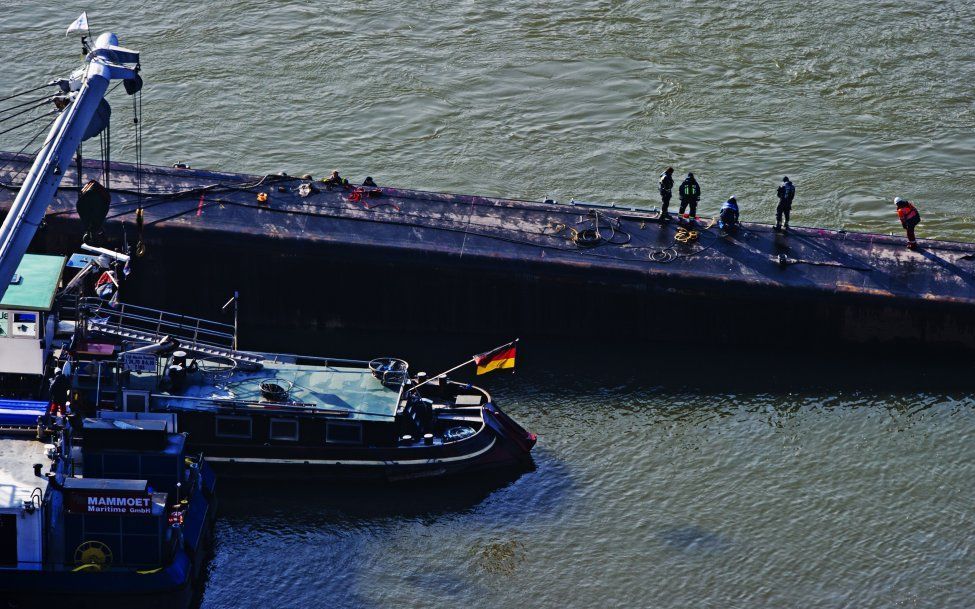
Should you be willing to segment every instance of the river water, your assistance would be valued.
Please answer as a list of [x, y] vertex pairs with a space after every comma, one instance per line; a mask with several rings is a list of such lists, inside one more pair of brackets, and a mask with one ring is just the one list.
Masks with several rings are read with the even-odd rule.
[[[772, 220], [775, 186], [786, 173], [798, 187], [794, 224], [898, 233], [890, 198], [897, 195], [916, 200], [924, 218], [920, 236], [972, 241], [975, 218], [975, 157], [970, 150], [975, 124], [975, 4], [968, 2], [732, 2], [514, 1], [496, 4], [462, 1], [298, 3], [245, 1], [56, 3], [1, 1], [2, 91], [19, 90], [68, 73], [78, 60], [77, 41], [63, 38], [64, 27], [87, 7], [95, 30], [115, 29], [125, 45], [143, 51], [145, 162], [253, 172], [325, 173], [336, 168], [355, 181], [369, 174], [385, 185], [523, 198], [613, 202], [646, 207], [656, 204], [656, 177], [665, 165], [695, 172], [703, 187], [703, 212], [714, 212], [725, 197], [737, 193], [745, 220]], [[969, 367], [931, 368], [915, 353], [890, 370], [848, 354], [826, 361], [804, 357], [783, 328], [782, 353], [726, 353], [701, 345], [684, 351], [656, 345], [636, 354], [604, 348], [600, 337], [620, 331], [607, 328], [562, 344], [524, 346], [518, 374], [484, 379], [506, 410], [540, 436], [534, 470], [506, 480], [411, 488], [225, 487], [214, 558], [200, 603], [203, 608], [400, 607], [975, 607], [973, 415]], [[113, 94], [113, 158], [134, 161], [130, 103], [119, 90]], [[432, 370], [463, 358], [405, 338], [401, 352]], [[28, 129], [0, 136], [0, 150], [19, 150], [34, 133]]]

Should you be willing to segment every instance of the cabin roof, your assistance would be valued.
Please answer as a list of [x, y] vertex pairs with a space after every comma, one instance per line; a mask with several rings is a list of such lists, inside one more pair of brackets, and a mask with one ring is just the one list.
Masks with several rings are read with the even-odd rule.
[[130, 479], [105, 479], [83, 478], [66, 478], [63, 484], [65, 489], [71, 491], [93, 491], [116, 492], [127, 492], [134, 493], [147, 492], [149, 485], [148, 481], [144, 480]]
[[[152, 404], [154, 409], [165, 408], [170, 410], [209, 409], [222, 405], [259, 407], [264, 411], [292, 411], [298, 409], [305, 413], [316, 413], [360, 420], [392, 421], [395, 416], [400, 397], [400, 390], [387, 388], [365, 368], [336, 366], [315, 366], [276, 362], [265, 362], [264, 367], [256, 371], [237, 369], [223, 378], [208, 377], [199, 371], [187, 373], [187, 386], [178, 393], [153, 393]], [[288, 390], [287, 399], [277, 402], [264, 399], [261, 394], [261, 382], [274, 383]], [[145, 380], [148, 375], [133, 375], [129, 387], [138, 388], [138, 377]]]
[[65, 257], [61, 256], [25, 254], [14, 274], [20, 277], [19, 283], [10, 283], [0, 303], [0, 307], [12, 309], [23, 309], [41, 311], [47, 311], [51, 308], [56, 290], [60, 281], [65, 262]]

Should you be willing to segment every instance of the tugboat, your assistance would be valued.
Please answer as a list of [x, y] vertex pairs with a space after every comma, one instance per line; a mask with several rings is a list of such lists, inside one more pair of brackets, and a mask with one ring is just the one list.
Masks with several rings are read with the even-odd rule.
[[[28, 310], [18, 301], [11, 313], [35, 320], [23, 335], [0, 343], [0, 374], [18, 380], [17, 400], [6, 403], [12, 419], [36, 417], [49, 403], [48, 416], [65, 411], [69, 403], [75, 412], [108, 417], [121, 412], [130, 419], [171, 414], [172, 431], [188, 432], [189, 449], [206, 452], [209, 461], [229, 473], [248, 476], [280, 475], [282, 470], [304, 476], [398, 479], [437, 476], [527, 463], [536, 438], [499, 410], [487, 391], [449, 380], [445, 374], [429, 379], [410, 375], [405, 361], [387, 358], [366, 362], [247, 352], [237, 349], [236, 326], [120, 303], [118, 288], [128, 267], [128, 255], [91, 247], [98, 256], [81, 262], [82, 270], [55, 296], [62, 268], [55, 260], [46, 276], [44, 306]], [[31, 283], [37, 281], [26, 251], [80, 142], [104, 130], [109, 112], [104, 97], [111, 80], [121, 80], [130, 96], [141, 89], [139, 53], [119, 46], [115, 34], [104, 33], [87, 50], [87, 65], [59, 84], [60, 111], [0, 230], [0, 304], [24, 272]], [[91, 235], [103, 221], [110, 207], [109, 191], [92, 179], [79, 193], [78, 210]], [[31, 366], [23, 367], [13, 348], [31, 352]], [[94, 291], [97, 298], [80, 297]]]
[[[188, 432], [191, 448], [203, 452], [221, 475], [244, 477], [312, 476], [328, 478], [401, 480], [524, 465], [537, 439], [498, 408], [489, 393], [481, 388], [451, 380], [444, 374], [429, 378], [423, 374], [411, 375], [406, 361], [390, 357], [365, 361], [237, 351], [231, 326], [124, 304], [113, 308], [96, 300], [81, 306], [87, 338], [76, 343], [79, 349], [104, 356], [77, 359], [72, 390], [77, 408], [101, 411], [108, 407], [132, 417], [149, 413], [173, 415], [180, 431]], [[484, 354], [508, 353], [513, 366], [513, 343]]]
[[69, 417], [55, 417], [51, 422], [52, 444], [44, 444], [31, 437], [13, 437], [9, 428], [0, 442], [0, 575], [0, 606], [13, 608], [44, 607], [60, 602], [75, 607], [131, 606], [148, 607], [186, 607], [190, 603], [207, 557], [215, 510], [215, 478], [202, 456], [186, 452], [186, 435], [171, 433], [167, 420], [84, 419], [82, 447], [78, 447]]

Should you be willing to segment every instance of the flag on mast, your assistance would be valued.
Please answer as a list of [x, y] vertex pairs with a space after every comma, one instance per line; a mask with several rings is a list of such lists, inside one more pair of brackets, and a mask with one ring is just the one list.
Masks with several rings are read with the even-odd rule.
[[477, 367], [476, 375], [481, 375], [495, 370], [504, 369], [512, 369], [515, 367], [517, 338], [516, 340], [490, 351], [473, 356], [473, 360]]
[[75, 33], [82, 33], [89, 34], [90, 30], [88, 21], [87, 12], [85, 11], [73, 22], [67, 27], [66, 36]]

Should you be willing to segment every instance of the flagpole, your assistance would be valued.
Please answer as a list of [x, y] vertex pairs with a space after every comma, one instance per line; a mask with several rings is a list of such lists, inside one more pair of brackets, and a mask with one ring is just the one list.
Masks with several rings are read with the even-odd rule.
[[469, 364], [474, 363], [476, 359], [472, 358], [448, 370], [426, 380], [413, 387], [412, 390], [418, 389], [420, 387], [434, 380], [442, 377]]
[[[454, 367], [428, 379], [420, 383], [410, 390], [414, 390], [436, 379], [441, 378], [452, 372], [472, 363], [476, 363], [476, 356], [475, 356]], [[490, 354], [499, 351], [504, 348], [517, 343], [520, 339], [516, 338], [515, 340], [490, 350], [484, 353]]]

